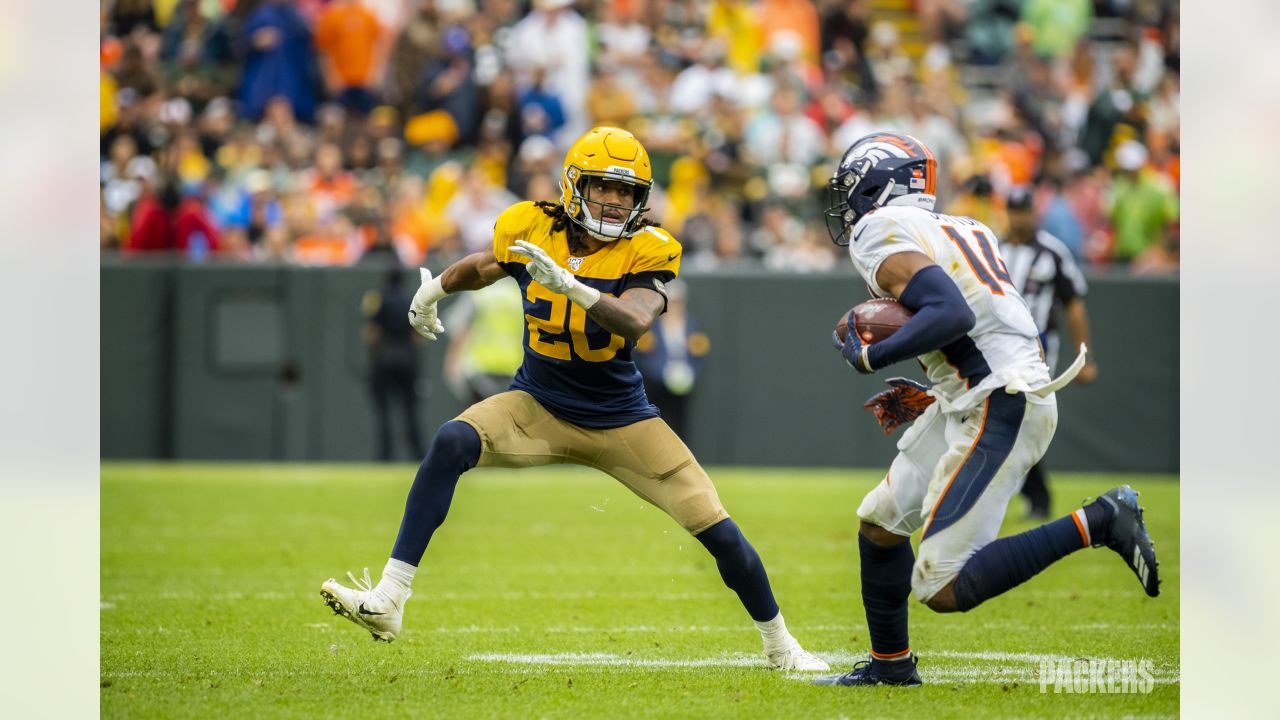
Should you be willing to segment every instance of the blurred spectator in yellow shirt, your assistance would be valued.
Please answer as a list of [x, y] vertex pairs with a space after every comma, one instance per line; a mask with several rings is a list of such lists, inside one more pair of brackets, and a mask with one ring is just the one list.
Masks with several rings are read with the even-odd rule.
[[604, 125], [625, 127], [636, 111], [636, 104], [632, 95], [620, 81], [612, 64], [602, 62], [598, 67], [596, 77], [587, 99], [588, 113], [594, 126]]
[[954, 198], [946, 206], [946, 214], [971, 217], [985, 224], [999, 237], [1003, 237], [1007, 231], [1008, 225], [1007, 215], [1003, 206], [995, 196], [993, 185], [990, 178], [985, 174], [975, 174], [966, 181]]
[[727, 48], [726, 60], [729, 67], [742, 76], [756, 73], [759, 69], [764, 39], [760, 23], [750, 4], [742, 0], [712, 0], [707, 12], [707, 37], [716, 39]]

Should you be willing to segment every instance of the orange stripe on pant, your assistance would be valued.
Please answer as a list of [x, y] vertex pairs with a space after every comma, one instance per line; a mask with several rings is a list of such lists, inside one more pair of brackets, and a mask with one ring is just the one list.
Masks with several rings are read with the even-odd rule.
[[979, 431], [963, 461], [959, 464], [934, 504], [924, 528], [922, 535], [927, 534], [936, 514], [952, 484], [966, 464], [981, 441], [985, 430], [990, 403], [990, 396], [984, 400], [983, 415]]
[[908, 656], [911, 652], [910, 645], [906, 649], [898, 653], [888, 654], [883, 654], [877, 653], [873, 650], [871, 654], [874, 658], [882, 660], [896, 660]]

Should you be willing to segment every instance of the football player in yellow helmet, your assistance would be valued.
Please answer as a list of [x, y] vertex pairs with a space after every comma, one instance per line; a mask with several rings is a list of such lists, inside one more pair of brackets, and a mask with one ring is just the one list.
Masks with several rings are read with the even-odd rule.
[[648, 156], [642, 144], [629, 131], [599, 126], [575, 142], [566, 155], [560, 181], [562, 206], [570, 220], [588, 232], [592, 237], [606, 242], [632, 236], [641, 229], [642, 217], [647, 210], [646, 204], [652, 185], [652, 171]]
[[511, 468], [558, 464], [585, 465], [605, 472], [676, 520], [714, 556], [723, 580], [737, 595], [761, 634], [768, 664], [783, 670], [828, 670], [826, 662], [805, 651], [786, 628], [760, 557], [725, 510], [709, 477], [650, 402], [630, 352], [667, 307], [666, 285], [680, 272], [680, 242], [644, 217], [654, 174], [643, 144], [623, 128], [597, 127], [575, 142], [564, 159], [560, 202], [521, 202], [503, 211], [494, 227], [492, 249], [466, 256], [435, 278], [425, 269], [410, 311], [410, 325], [430, 341], [444, 332], [435, 303], [454, 292], [476, 290], [509, 275], [520, 285], [526, 323], [525, 357], [509, 390], [476, 403], [439, 429], [413, 481], [392, 555], [377, 585], [366, 576], [351, 589], [330, 578], [319, 591], [331, 608], [385, 643], [397, 638], [414, 574], [436, 529], [443, 523], [461, 474], [480, 464]]
[[495, 224], [493, 247], [459, 260], [435, 278], [426, 270], [409, 314], [411, 326], [431, 341], [444, 331], [437, 314], [437, 302], [449, 294], [478, 289], [509, 275], [520, 285], [526, 326], [523, 361], [509, 390], [475, 404], [439, 429], [413, 482], [392, 554], [376, 587], [367, 576], [352, 589], [331, 579], [322, 585], [321, 594], [330, 608], [389, 643], [399, 632], [413, 577], [434, 532], [445, 520], [460, 475], [476, 465], [514, 468], [570, 463], [602, 470], [672, 517], [714, 556], [725, 584], [735, 592], [760, 631], [769, 665], [785, 670], [827, 670], [827, 663], [804, 650], [787, 630], [760, 557], [725, 510], [708, 475], [647, 398], [631, 352], [636, 342], [666, 309], [665, 285], [678, 275], [681, 246], [670, 234], [644, 219], [653, 176], [646, 151], [633, 134], [615, 127], [596, 127], [572, 145], [564, 162], [560, 203], [519, 202], [502, 213]]

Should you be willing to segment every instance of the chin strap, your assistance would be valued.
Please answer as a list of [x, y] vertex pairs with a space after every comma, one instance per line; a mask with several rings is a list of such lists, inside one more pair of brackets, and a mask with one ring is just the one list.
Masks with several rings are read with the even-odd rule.
[[[585, 201], [580, 204], [582, 215], [586, 217], [580, 224], [592, 236], [603, 241], [610, 242], [629, 236], [635, 233], [628, 233], [627, 228], [631, 221], [630, 219], [621, 223], [608, 223], [601, 219], [594, 218], [588, 210]], [[604, 234], [601, 230], [607, 225], [619, 228], [619, 235], [613, 236]], [[592, 229], [593, 224], [597, 229]], [[635, 211], [631, 211], [633, 216]]]
[[896, 186], [896, 181], [890, 179], [876, 201], [876, 207], [883, 207], [891, 197], [892, 193]]

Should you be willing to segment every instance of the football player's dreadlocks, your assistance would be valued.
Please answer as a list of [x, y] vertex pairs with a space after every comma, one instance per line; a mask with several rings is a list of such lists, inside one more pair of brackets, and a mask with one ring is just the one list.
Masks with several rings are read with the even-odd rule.
[[[565, 231], [571, 253], [582, 253], [588, 249], [585, 241], [586, 231], [575, 223], [571, 223], [567, 213], [560, 203], [549, 201], [537, 201], [536, 204], [545, 214], [553, 219], [551, 233]], [[640, 218], [640, 227], [650, 226], [661, 227], [661, 225], [646, 218]]]

